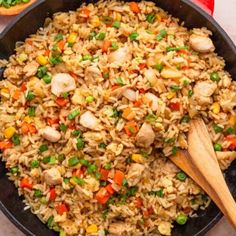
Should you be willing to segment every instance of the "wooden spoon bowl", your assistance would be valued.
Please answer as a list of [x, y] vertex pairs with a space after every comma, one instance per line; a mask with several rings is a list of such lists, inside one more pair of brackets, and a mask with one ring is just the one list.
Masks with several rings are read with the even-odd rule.
[[19, 14], [21, 12], [36, 1], [37, 0], [31, 0], [27, 3], [18, 4], [9, 8], [1, 7], [0, 8], [0, 17], [1, 15], [4, 16], [10, 16]]

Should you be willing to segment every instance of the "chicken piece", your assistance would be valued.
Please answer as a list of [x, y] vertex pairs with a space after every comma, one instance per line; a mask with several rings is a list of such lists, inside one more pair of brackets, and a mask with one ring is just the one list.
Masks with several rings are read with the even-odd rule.
[[126, 89], [123, 93], [123, 96], [127, 98], [128, 100], [132, 101], [132, 102], [136, 100], [136, 92], [134, 90], [130, 89]]
[[54, 185], [61, 184], [62, 182], [62, 178], [60, 173], [58, 169], [54, 167], [50, 169], [44, 171], [43, 174], [45, 180], [47, 184], [51, 186]]
[[146, 69], [148, 70], [145, 70], [144, 74], [145, 78], [146, 78], [152, 87], [154, 87], [156, 84], [158, 79], [157, 78], [155, 70], [151, 69]]
[[23, 68], [23, 72], [24, 72], [26, 77], [30, 77], [35, 75], [37, 72], [39, 64], [35, 61], [32, 61]]
[[101, 72], [97, 66], [90, 66], [86, 68], [85, 71], [85, 80], [92, 84], [102, 81], [103, 79]]
[[216, 152], [217, 159], [220, 165], [220, 168], [223, 170], [227, 169], [230, 165], [236, 158], [236, 152], [234, 151], [226, 151], [224, 152]]
[[81, 115], [80, 119], [80, 123], [83, 127], [88, 128], [94, 130], [98, 129], [99, 122], [97, 118], [94, 116], [92, 112], [88, 111], [87, 111]]
[[161, 76], [166, 79], [175, 79], [180, 78], [182, 77], [182, 73], [176, 69], [172, 69], [172, 68], [165, 67], [161, 72]]
[[153, 111], [157, 111], [158, 107], [158, 100], [157, 96], [152, 93], [149, 92], [145, 94], [145, 96], [147, 99], [147, 100], [151, 101], [151, 108]]
[[112, 91], [111, 91], [110, 95], [113, 97], [117, 97], [118, 99], [121, 98], [124, 93], [129, 87], [129, 85], [125, 85], [127, 86], [123, 86], [116, 89]]
[[155, 138], [155, 134], [153, 130], [151, 125], [147, 123], [143, 123], [143, 124], [136, 136], [136, 142], [138, 146], [144, 147], [148, 147], [153, 143]]
[[60, 132], [59, 132], [53, 128], [49, 126], [46, 126], [45, 128], [41, 130], [43, 138], [44, 138], [51, 142], [56, 142], [60, 140], [61, 136]]
[[194, 90], [194, 94], [193, 98], [201, 105], [206, 105], [211, 103], [211, 97], [217, 88], [217, 84], [209, 81], [200, 81], [202, 82], [197, 82], [197, 83], [194, 87], [193, 92]]
[[132, 163], [129, 168], [128, 173], [126, 177], [129, 186], [134, 186], [141, 180], [142, 174], [145, 168], [145, 166], [141, 164], [137, 163]]
[[76, 89], [74, 92], [73, 96], [71, 98], [72, 103], [75, 105], [79, 104], [80, 105], [86, 104], [85, 103], [86, 101], [84, 96], [81, 94], [81, 90], [80, 89]]
[[66, 73], [58, 73], [53, 76], [51, 83], [51, 92], [55, 95], [59, 97], [62, 93], [69, 92], [75, 89], [76, 87], [75, 81], [73, 77]]
[[212, 41], [209, 37], [205, 36], [195, 35], [197, 34], [192, 34], [189, 39], [190, 45], [195, 51], [202, 53], [206, 53], [213, 52], [215, 49], [214, 45]]
[[108, 230], [109, 231], [109, 235], [114, 236], [124, 236], [132, 232], [132, 230], [131, 226], [126, 223], [122, 222], [119, 222], [115, 223], [111, 223]]
[[67, 221], [61, 223], [60, 225], [65, 232], [65, 235], [78, 235], [78, 231], [79, 227], [77, 226], [75, 222], [67, 219]]
[[94, 178], [90, 176], [89, 176], [84, 179], [86, 183], [84, 186], [84, 188], [85, 188], [93, 192], [95, 192], [99, 190], [99, 181]]
[[129, 51], [128, 47], [122, 47], [124, 48], [119, 48], [119, 49], [111, 53], [110, 54], [108, 57], [108, 62], [111, 63], [116, 63], [120, 65], [122, 65], [128, 61], [130, 61], [132, 57]]
[[168, 236], [171, 235], [171, 230], [172, 226], [170, 222], [167, 222], [161, 221], [158, 226], [158, 229], [161, 234], [164, 235]]

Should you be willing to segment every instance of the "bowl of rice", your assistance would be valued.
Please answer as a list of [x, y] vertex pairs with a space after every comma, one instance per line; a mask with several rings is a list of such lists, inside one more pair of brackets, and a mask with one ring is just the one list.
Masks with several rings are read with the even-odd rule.
[[[29, 235], [200, 235], [208, 227], [206, 216], [213, 225], [221, 215], [210, 199], [196, 183], [167, 158], [188, 147], [187, 138], [190, 120], [200, 116], [206, 123], [222, 171], [227, 170], [236, 156], [234, 151], [236, 147], [236, 84], [225, 68], [225, 60], [217, 54], [211, 31], [204, 27], [188, 29], [183, 22], [166, 12], [157, 4], [145, 1], [137, 2], [124, 2], [111, 0], [79, 5], [72, 11], [58, 11], [45, 21], [45, 25], [22, 41], [17, 43], [14, 53], [6, 60], [0, 60], [4, 79], [0, 81], [0, 139], [2, 179], [4, 188], [9, 185], [7, 178], [16, 185], [5, 192], [1, 205], [7, 216], [14, 214], [11, 207], [21, 209], [24, 205], [24, 212], [16, 213], [21, 220], [27, 221], [42, 231], [35, 231], [34, 226], [22, 229]], [[229, 179], [234, 177], [235, 167], [231, 167], [225, 175]], [[17, 203], [13, 206], [5, 201], [12, 196]], [[196, 232], [189, 227], [197, 228]]]

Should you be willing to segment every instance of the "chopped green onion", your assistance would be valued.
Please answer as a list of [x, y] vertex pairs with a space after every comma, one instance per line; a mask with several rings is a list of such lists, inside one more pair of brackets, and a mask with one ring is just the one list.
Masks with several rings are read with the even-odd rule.
[[113, 108], [113, 115], [110, 117], [119, 118], [122, 116], [122, 111], [119, 111], [115, 108]]
[[181, 171], [176, 174], [176, 178], [182, 182], [184, 182], [186, 180], [187, 176], [184, 172]]
[[34, 96], [33, 92], [29, 91], [26, 97], [26, 100], [29, 101], [33, 100], [35, 98], [35, 94]]
[[210, 74], [210, 78], [211, 80], [216, 82], [220, 81], [220, 77], [218, 73], [219, 72], [214, 72]]
[[164, 197], [164, 193], [163, 190], [165, 189], [161, 188], [160, 190], [155, 191], [151, 191], [150, 190], [149, 195], [161, 197], [161, 198]]
[[75, 110], [71, 112], [68, 116], [68, 119], [71, 120], [75, 119], [80, 113], [80, 110], [79, 109], [75, 109]]
[[95, 172], [97, 168], [95, 165], [92, 164], [88, 166], [87, 171], [89, 174], [90, 174]]
[[44, 75], [42, 79], [43, 79], [43, 80], [46, 84], [50, 84], [52, 79], [52, 78], [49, 74], [45, 74], [47, 75]]
[[101, 149], [104, 149], [108, 146], [104, 143], [101, 143], [97, 146]]
[[68, 128], [68, 126], [63, 123], [61, 124], [60, 125], [60, 129], [62, 132], [66, 132], [66, 131]]
[[12, 137], [11, 139], [14, 145], [15, 146], [20, 145], [20, 140], [19, 135], [15, 133]]
[[79, 130], [74, 130], [72, 133], [72, 135], [76, 137], [80, 137], [82, 134], [83, 133]]
[[104, 40], [106, 36], [106, 33], [102, 32], [101, 32], [97, 34], [96, 37], [97, 40]]
[[60, 231], [59, 236], [66, 236], [66, 235], [65, 231], [61, 230]]
[[182, 117], [180, 121], [180, 123], [189, 123], [190, 119], [191, 118], [187, 115], [186, 115]]
[[106, 24], [107, 25], [111, 25], [113, 21], [113, 18], [109, 16], [102, 16], [102, 22]]
[[125, 84], [121, 77], [120, 77], [116, 79], [116, 83], [122, 86], [125, 85]]
[[221, 144], [216, 143], [215, 145], [214, 143], [214, 150], [217, 151], [221, 151], [222, 149], [222, 148]]
[[154, 23], [155, 19], [156, 19], [156, 15], [152, 13], [153, 14], [150, 14], [146, 15], [146, 21], [148, 21], [150, 23]]
[[235, 132], [235, 128], [234, 127], [231, 127], [227, 128], [226, 132], [228, 135], [236, 133]]
[[126, 186], [128, 184], [128, 180], [127, 179], [123, 179], [122, 184], [122, 186]]
[[83, 179], [76, 176], [73, 176], [71, 179], [72, 181], [79, 185], [84, 185], [85, 184], [85, 180], [83, 180]]
[[37, 75], [40, 79], [41, 78], [45, 75], [46, 75], [48, 70], [46, 66], [40, 66], [37, 71]]
[[164, 65], [158, 64], [157, 64], [153, 67], [160, 72], [161, 72], [164, 67], [162, 66]]
[[188, 219], [188, 217], [184, 214], [183, 213], [179, 214], [176, 218], [176, 222], [180, 225], [182, 225], [186, 224], [186, 223]]
[[94, 97], [92, 96], [87, 96], [85, 100], [86, 100], [86, 102], [90, 103], [94, 101]]
[[44, 205], [45, 205], [49, 202], [48, 201], [46, 197], [42, 197], [40, 200], [40, 203]]
[[80, 159], [79, 161], [78, 157], [74, 156], [72, 157], [68, 160], [68, 165], [71, 167], [76, 165], [80, 163]]
[[107, 72], [103, 72], [103, 77], [106, 79], [110, 78], [109, 77], [109, 72], [105, 71]]
[[44, 164], [48, 164], [52, 165], [56, 163], [57, 160], [55, 156], [48, 156], [44, 158], [43, 157], [43, 162]]
[[86, 167], [88, 167], [90, 163], [88, 163], [90, 162], [84, 159], [80, 159], [79, 162], [80, 164]]
[[97, 33], [95, 32], [91, 32], [89, 36], [89, 39], [94, 39], [92, 38], [96, 37]]
[[172, 154], [174, 157], [177, 153], [178, 149], [175, 145], [172, 149]]
[[51, 228], [53, 224], [54, 217], [52, 216], [51, 216], [48, 218], [47, 225], [50, 229]]
[[56, 35], [54, 39], [55, 41], [59, 41], [63, 40], [63, 35], [60, 33]]
[[70, 180], [69, 178], [64, 178], [63, 181], [65, 184], [69, 184]]
[[93, 57], [92, 56], [88, 54], [89, 55], [85, 55], [82, 57], [82, 61], [90, 60], [91, 62], [93, 59]]
[[177, 92], [181, 90], [181, 88], [180, 87], [176, 85], [174, 85], [170, 86], [170, 87], [173, 92]]
[[188, 97], [192, 97], [193, 95], [193, 90], [189, 90], [188, 93]]
[[101, 173], [97, 172], [95, 174], [95, 178], [98, 180], [102, 179], [101, 178]]
[[150, 123], [154, 123], [158, 118], [156, 115], [152, 114], [148, 114], [145, 118], [145, 120], [149, 122]]
[[112, 26], [117, 29], [121, 28], [120, 27], [120, 22], [118, 21], [114, 21]]
[[116, 42], [112, 42], [111, 44], [111, 48], [114, 50], [117, 50], [119, 47], [117, 43]]
[[104, 169], [109, 170], [112, 168], [112, 164], [109, 162], [110, 163], [106, 163], [104, 166]]
[[85, 144], [83, 139], [81, 138], [77, 138], [77, 141], [76, 146], [78, 150], [79, 150], [83, 149]]
[[20, 169], [16, 166], [17, 167], [12, 167], [10, 170], [11, 174], [15, 175], [18, 174], [19, 170]]
[[59, 162], [63, 162], [65, 159], [65, 155], [63, 154], [59, 154], [57, 158]]
[[105, 186], [109, 183], [108, 182], [104, 180], [105, 181], [101, 180], [103, 181], [100, 181], [100, 186]]
[[167, 31], [165, 29], [161, 29], [163, 30], [160, 30], [159, 34], [156, 36], [156, 40], [159, 41], [160, 41], [167, 35]]
[[57, 57], [50, 57], [49, 60], [52, 65], [56, 65], [61, 63], [63, 61], [61, 56]]
[[131, 41], [136, 41], [139, 35], [137, 32], [134, 32], [130, 34], [129, 37]]
[[61, 94], [62, 97], [66, 99], [67, 98], [69, 97], [69, 93], [67, 92], [65, 92]]
[[38, 160], [32, 160], [30, 165], [32, 169], [34, 168], [38, 168], [40, 163], [39, 162]]
[[28, 110], [28, 116], [30, 117], [34, 117], [35, 116], [35, 112], [36, 108], [34, 107], [29, 107]]
[[41, 190], [37, 189], [34, 191], [34, 196], [37, 198], [41, 198], [42, 196], [43, 195]]
[[48, 149], [48, 145], [46, 144], [42, 144], [39, 148], [39, 150], [41, 153], [47, 151]]
[[45, 157], [44, 157], [42, 161], [44, 164], [48, 164], [50, 162], [51, 156], [47, 156]]
[[223, 128], [216, 124], [215, 125], [214, 123], [213, 128], [216, 134], [219, 133], [221, 133], [223, 130]]
[[186, 46], [181, 46], [183, 47], [167, 47], [166, 50], [167, 52], [176, 51], [185, 50], [190, 49]]

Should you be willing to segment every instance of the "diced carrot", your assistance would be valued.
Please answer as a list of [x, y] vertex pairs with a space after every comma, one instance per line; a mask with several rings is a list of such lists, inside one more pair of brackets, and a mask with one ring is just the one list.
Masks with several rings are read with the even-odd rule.
[[48, 49], [47, 48], [44, 54], [45, 56], [49, 57], [50, 53], [50, 50]]
[[21, 125], [21, 130], [22, 134], [26, 134], [30, 133], [32, 134], [37, 133], [37, 131], [36, 127], [32, 124], [26, 123], [28, 122], [23, 122]]
[[101, 176], [101, 180], [107, 180], [108, 178], [109, 172], [111, 171], [101, 168], [100, 171]]
[[106, 189], [111, 195], [115, 193], [115, 190], [112, 188], [112, 184], [109, 184], [105, 187]]
[[189, 69], [189, 66], [184, 66], [180, 69], [185, 70]]
[[62, 40], [58, 42], [57, 45], [61, 52], [65, 51], [64, 50], [65, 42], [66, 41]]
[[141, 101], [139, 100], [134, 102], [133, 101], [133, 106], [136, 107], [140, 107], [141, 105]]
[[105, 204], [109, 199], [111, 195], [107, 190], [105, 187], [102, 187], [96, 194], [96, 200], [101, 204]]
[[235, 149], [236, 147], [236, 136], [234, 135], [229, 135], [224, 138], [229, 142], [230, 142], [230, 145], [227, 147], [230, 149]]
[[135, 13], [140, 13], [141, 12], [137, 2], [131, 2], [129, 3], [130, 9], [131, 11]]
[[47, 123], [50, 125], [58, 124], [60, 120], [58, 119], [60, 118], [57, 118], [53, 117], [55, 118], [48, 117], [47, 119]]
[[71, 121], [68, 126], [70, 130], [71, 129], [75, 129], [75, 124], [76, 126], [75, 121]]
[[145, 63], [140, 63], [139, 66], [140, 70], [141, 70], [147, 67], [147, 64]]
[[116, 170], [114, 176], [113, 180], [116, 184], [121, 186], [122, 184], [123, 179], [124, 181], [125, 176], [123, 172], [119, 170]]
[[104, 40], [102, 47], [102, 51], [103, 53], [107, 53], [109, 48], [111, 44], [111, 41], [107, 40]]
[[85, 8], [82, 8], [81, 12], [85, 18], [89, 18], [90, 14], [90, 10], [88, 8], [84, 7]]
[[67, 208], [66, 204], [62, 203], [61, 204], [56, 206], [55, 208], [57, 212], [59, 215], [63, 215], [63, 213], [65, 213], [69, 211], [68, 206]]
[[178, 102], [171, 102], [169, 105], [170, 109], [175, 111], [179, 111], [180, 109], [180, 103]]
[[14, 98], [12, 99], [18, 100], [21, 94], [21, 91], [18, 89], [17, 88], [14, 92], [12, 97]]
[[64, 98], [58, 97], [55, 101], [58, 105], [62, 107], [66, 105], [68, 102], [69, 104], [69, 100]]
[[32, 182], [31, 184], [29, 179], [25, 177], [25, 178], [22, 179], [20, 183], [20, 187], [22, 188], [26, 188], [31, 190], [33, 187]]
[[33, 45], [33, 40], [29, 38], [27, 40], [26, 38], [26, 43], [30, 45]]
[[184, 54], [188, 54], [190, 52], [186, 49], [180, 49], [182, 50], [178, 50], [177, 52], [179, 55]]
[[50, 194], [49, 199], [50, 201], [54, 201], [55, 200], [57, 196], [55, 188], [51, 188], [50, 190]]
[[130, 120], [134, 119], [135, 115], [135, 112], [133, 111], [132, 110], [130, 107], [128, 107], [123, 110], [122, 117], [130, 121]]
[[72, 175], [72, 176], [76, 176], [81, 177], [83, 176], [86, 170], [86, 168], [87, 167], [83, 166], [79, 169], [77, 169], [73, 170]]
[[112, 91], [116, 90], [116, 89], [120, 88], [120, 85], [113, 85], [111, 89], [112, 89]]
[[135, 135], [138, 131], [138, 127], [136, 122], [130, 121], [132, 122], [128, 122], [124, 127], [124, 129], [127, 135], [130, 136]]
[[145, 104], [150, 107], [152, 106], [152, 100], [148, 98], [145, 96], [143, 96], [142, 99], [143, 104]]
[[145, 89], [141, 88], [140, 90], [139, 88], [139, 92], [142, 94], [146, 93], [145, 92]]
[[23, 84], [22, 82], [22, 86], [21, 84], [20, 90], [23, 92], [27, 90], [26, 83], [25, 81]]
[[0, 150], [3, 151], [7, 149], [14, 147], [13, 146], [12, 142], [8, 141], [1, 141], [0, 144]]
[[143, 201], [139, 196], [138, 198], [136, 198], [134, 203], [136, 204], [134, 205], [138, 208], [141, 208], [143, 205]]
[[69, 73], [73, 78], [77, 80], [78, 79], [78, 75], [73, 72], [69, 72]]

